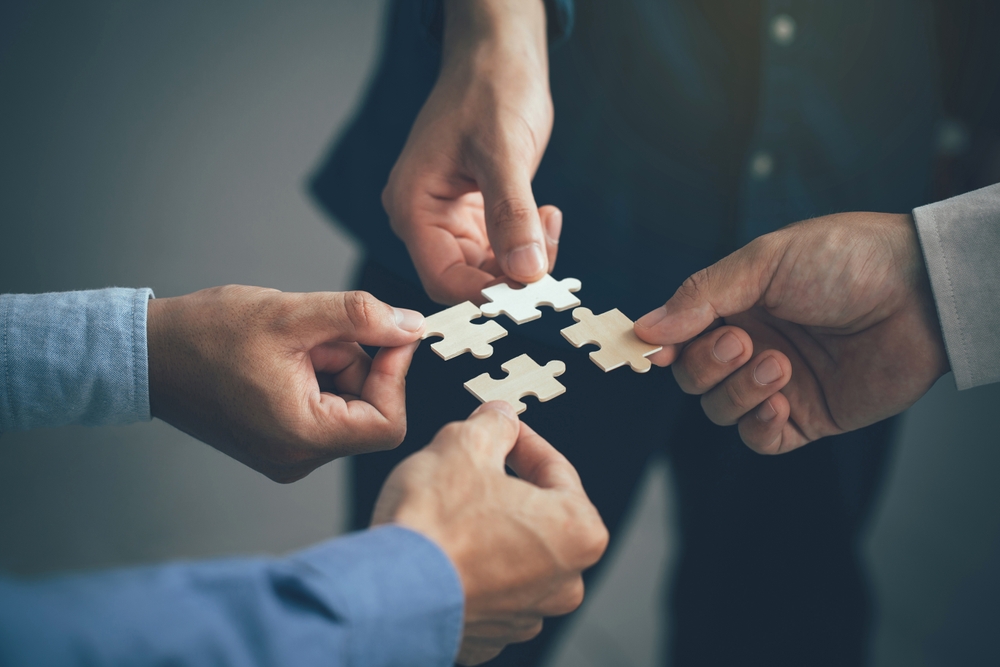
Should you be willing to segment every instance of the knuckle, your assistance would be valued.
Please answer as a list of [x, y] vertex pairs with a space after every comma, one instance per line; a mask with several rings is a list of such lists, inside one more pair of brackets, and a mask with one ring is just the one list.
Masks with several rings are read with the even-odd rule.
[[605, 551], [609, 542], [609, 532], [596, 510], [591, 506], [583, 508], [575, 504], [569, 510], [571, 527], [571, 537], [575, 552], [572, 560], [577, 569], [583, 569], [592, 565], [598, 561]]
[[507, 198], [494, 203], [491, 208], [491, 220], [494, 226], [500, 230], [506, 230], [522, 225], [525, 220], [531, 216], [534, 211], [534, 206], [529, 203], [519, 199], [513, 198]]
[[514, 632], [509, 638], [511, 643], [520, 643], [528, 641], [534, 638], [540, 634], [543, 627], [543, 622], [541, 619], [537, 619], [529, 625]]
[[726, 397], [728, 401], [741, 415], [754, 406], [752, 399], [746, 395], [745, 389], [738, 381], [730, 381], [723, 384]]
[[463, 441], [463, 437], [465, 426], [464, 422], [452, 422], [447, 424], [439, 430], [434, 440], [435, 442], [446, 443], [457, 443]]
[[677, 295], [690, 300], [698, 300], [710, 278], [708, 268], [704, 268], [689, 276], [681, 285], [677, 291]]
[[373, 296], [366, 292], [360, 291], [350, 291], [343, 294], [345, 312], [351, 323], [358, 329], [366, 329], [377, 320], [378, 312], [378, 302]]
[[585, 595], [585, 585], [581, 576], [576, 576], [566, 590], [563, 602], [563, 613], [569, 613], [577, 609], [582, 605]]
[[700, 403], [703, 411], [707, 418], [714, 424], [718, 426], [724, 426], [731, 425], [730, 421], [724, 416], [713, 399], [713, 394], [703, 394], [700, 400]]

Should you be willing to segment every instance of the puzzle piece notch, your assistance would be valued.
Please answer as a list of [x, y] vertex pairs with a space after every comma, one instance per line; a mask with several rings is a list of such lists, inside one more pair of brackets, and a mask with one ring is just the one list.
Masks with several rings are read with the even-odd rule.
[[590, 353], [591, 360], [606, 373], [627, 364], [636, 372], [644, 373], [650, 370], [652, 364], [646, 357], [660, 351], [663, 347], [648, 344], [641, 340], [634, 332], [633, 322], [616, 308], [596, 316], [587, 308], [578, 308], [573, 311], [572, 318], [579, 323], [563, 329], [560, 334], [577, 348], [587, 344], [597, 344], [601, 348]]
[[502, 313], [514, 320], [518, 325], [540, 318], [542, 313], [536, 306], [543, 305], [549, 306], [558, 312], [580, 305], [580, 300], [571, 293], [581, 289], [582, 283], [576, 278], [567, 278], [557, 281], [548, 273], [540, 280], [526, 285], [520, 289], [514, 289], [503, 283], [483, 289], [481, 294], [490, 301], [481, 306], [482, 314], [488, 317], [495, 317]]
[[470, 351], [476, 359], [489, 358], [493, 353], [493, 347], [489, 344], [506, 336], [508, 332], [497, 321], [489, 320], [482, 324], [474, 324], [470, 321], [482, 316], [480, 309], [470, 302], [466, 301], [429, 316], [425, 318], [425, 332], [422, 337], [441, 336], [442, 340], [431, 344], [431, 349], [439, 356], [446, 361]]
[[507, 372], [507, 377], [500, 380], [492, 378], [488, 373], [484, 373], [466, 382], [463, 386], [483, 403], [493, 400], [503, 400], [513, 406], [517, 414], [524, 412], [527, 406], [519, 399], [528, 395], [534, 396], [541, 402], [546, 402], [566, 392], [566, 387], [554, 379], [565, 372], [565, 363], [557, 360], [550, 361], [544, 366], [540, 366], [525, 353], [501, 365], [501, 369]]

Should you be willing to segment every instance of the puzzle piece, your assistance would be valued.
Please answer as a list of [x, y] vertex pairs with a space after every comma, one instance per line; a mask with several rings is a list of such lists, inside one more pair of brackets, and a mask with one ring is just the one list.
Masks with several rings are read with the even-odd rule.
[[646, 357], [660, 351], [662, 347], [645, 343], [634, 333], [633, 322], [616, 308], [596, 316], [587, 308], [576, 308], [571, 315], [577, 323], [561, 330], [561, 334], [572, 344], [578, 348], [586, 344], [596, 344], [600, 346], [599, 350], [591, 352], [589, 356], [596, 365], [606, 372], [627, 364], [636, 372], [644, 373], [650, 370], [652, 364]]
[[500, 380], [493, 379], [487, 372], [466, 382], [464, 387], [484, 403], [493, 400], [503, 400], [513, 406], [518, 415], [525, 410], [526, 406], [520, 399], [525, 396], [532, 395], [542, 402], [550, 400], [564, 393], [567, 388], [554, 378], [565, 373], [565, 365], [562, 361], [554, 360], [549, 362], [544, 366], [540, 366], [525, 353], [502, 364], [501, 368], [508, 373], [507, 378]]
[[480, 309], [470, 302], [466, 301], [425, 318], [425, 332], [422, 337], [440, 336], [444, 339], [431, 344], [431, 349], [443, 359], [448, 360], [470, 351], [478, 360], [492, 356], [493, 349], [490, 343], [506, 336], [508, 332], [497, 321], [490, 320], [482, 324], [474, 324], [470, 321], [482, 316]]
[[581, 282], [573, 278], [567, 278], [557, 282], [551, 275], [546, 275], [541, 279], [516, 290], [503, 283], [483, 289], [481, 294], [491, 301], [481, 306], [482, 314], [488, 317], [495, 317], [503, 312], [519, 325], [541, 317], [541, 311], [535, 306], [544, 305], [550, 306], [557, 311], [561, 311], [580, 305], [580, 300], [570, 293], [581, 289]]

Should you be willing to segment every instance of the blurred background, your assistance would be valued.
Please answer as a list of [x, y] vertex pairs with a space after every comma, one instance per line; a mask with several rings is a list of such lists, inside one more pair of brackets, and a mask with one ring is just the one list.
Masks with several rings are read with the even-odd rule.
[[[59, 0], [33, 3], [0, 3], [0, 293], [129, 286], [151, 286], [161, 298], [229, 282], [296, 290], [345, 290], [358, 257], [357, 249], [309, 202], [304, 181], [351, 112], [375, 63], [384, 3], [380, 0], [298, 0], [279, 3], [186, 0], [167, 3]], [[345, 524], [345, 468], [335, 461], [294, 485], [280, 486], [160, 422], [113, 428], [46, 430], [0, 437], [0, 573], [24, 576], [230, 554], [279, 554], [338, 534]], [[865, 546], [878, 598], [873, 665], [1000, 665], [1000, 483], [1000, 436], [991, 423], [1000, 404], [1000, 384], [958, 394], [949, 375], [907, 414], [889, 480]], [[674, 544], [670, 470], [662, 464], [653, 467], [636, 499], [627, 539], [608, 555], [609, 565], [550, 661], [551, 667], [639, 667], [658, 663], [663, 592]]]

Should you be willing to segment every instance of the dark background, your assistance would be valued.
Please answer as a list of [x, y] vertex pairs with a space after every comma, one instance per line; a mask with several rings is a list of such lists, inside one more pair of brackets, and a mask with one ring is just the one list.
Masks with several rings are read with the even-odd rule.
[[[383, 2], [300, 0], [293, 2], [58, 2], [0, 3], [0, 292], [34, 292], [120, 285], [152, 287], [159, 296], [177, 295], [216, 284], [247, 283], [292, 290], [345, 289], [358, 254], [348, 238], [331, 227], [305, 196], [304, 180], [360, 95], [376, 54]], [[237, 553], [281, 553], [337, 534], [345, 521], [344, 467], [335, 462], [292, 486], [277, 485], [160, 422], [115, 428], [69, 428], [5, 435], [0, 440], [0, 572], [27, 575]], [[906, 417], [890, 479], [865, 548], [880, 599], [873, 662], [880, 666], [1000, 664], [1000, 648], [994, 638], [1000, 617], [1000, 438], [993, 424], [1000, 409], [1000, 385], [959, 393], [948, 375]], [[627, 541], [609, 555], [613, 562], [551, 664], [569, 667], [651, 666], [659, 642], [660, 588], [673, 539], [669, 471], [662, 465], [652, 470], [636, 507]]]

